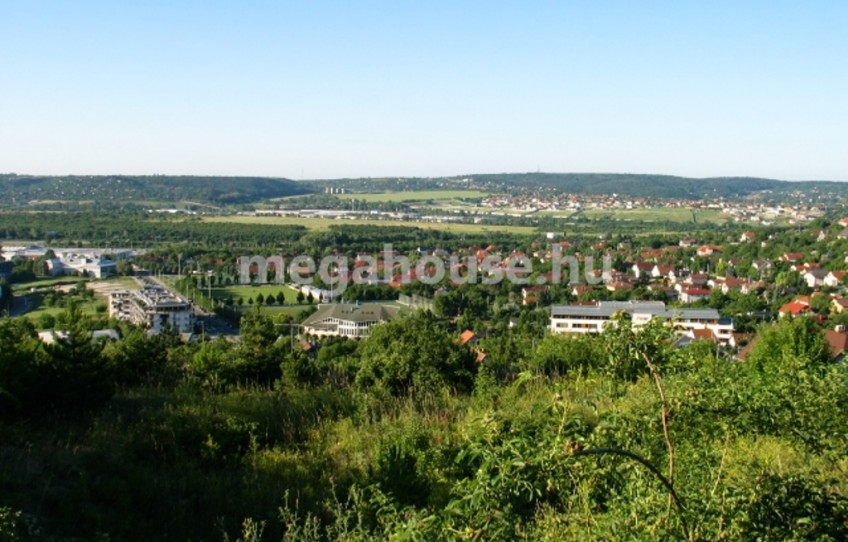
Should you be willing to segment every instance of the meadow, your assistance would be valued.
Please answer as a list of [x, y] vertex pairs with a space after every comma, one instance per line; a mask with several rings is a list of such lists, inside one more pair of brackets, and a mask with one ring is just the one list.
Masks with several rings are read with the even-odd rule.
[[227, 215], [225, 216], [211, 216], [203, 217], [203, 221], [213, 223], [261, 224], [285, 226], [298, 225], [314, 231], [324, 231], [329, 230], [331, 226], [363, 226], [408, 227], [426, 229], [456, 233], [498, 233], [531, 234], [535, 232], [535, 228], [527, 226], [499, 226], [479, 224], [401, 221], [383, 220], [349, 219], [309, 218], [294, 217], [246, 216]]

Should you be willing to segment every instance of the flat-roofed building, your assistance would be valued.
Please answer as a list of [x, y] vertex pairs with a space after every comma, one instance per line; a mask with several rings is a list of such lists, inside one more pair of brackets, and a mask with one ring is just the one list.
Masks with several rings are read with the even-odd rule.
[[555, 305], [551, 307], [550, 327], [551, 333], [593, 334], [601, 333], [617, 314], [623, 312], [629, 315], [635, 329], [647, 324], [655, 318], [661, 318], [673, 323], [676, 329], [683, 331], [710, 330], [719, 342], [726, 343], [731, 340], [733, 329], [733, 321], [729, 318], [722, 318], [715, 309], [682, 309], [668, 308], [663, 302], [643, 301], [611, 302], [602, 301], [589, 305]]
[[110, 295], [110, 316], [119, 319], [129, 321], [135, 324], [145, 326], [151, 333], [158, 334], [168, 329], [174, 333], [191, 333], [194, 329], [195, 319], [194, 310], [190, 301], [177, 295], [162, 287], [151, 285], [146, 285], [140, 290], [128, 290], [115, 292]]

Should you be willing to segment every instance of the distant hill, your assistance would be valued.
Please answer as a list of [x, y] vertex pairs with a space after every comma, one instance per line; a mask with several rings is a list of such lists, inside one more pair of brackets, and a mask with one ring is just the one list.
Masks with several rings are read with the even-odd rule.
[[122, 175], [100, 176], [34, 176], [7, 174], [0, 174], [0, 204], [22, 204], [32, 201], [59, 202], [93, 201], [102, 204], [126, 204], [148, 202], [193, 202], [203, 204], [220, 205], [252, 203], [266, 199], [311, 193], [310, 188], [299, 183], [285, 179], [250, 177], [161, 176], [140, 176]]
[[798, 192], [811, 196], [834, 195], [848, 195], [848, 182], [820, 181], [787, 181], [765, 178], [735, 177], [698, 178], [652, 174], [577, 173], [534, 173], [471, 174], [459, 176], [426, 178], [420, 177], [356, 178], [317, 180], [304, 183], [318, 191], [323, 191], [326, 187], [341, 188], [352, 193], [362, 192], [405, 191], [468, 188], [507, 192], [517, 189], [550, 189], [573, 194], [616, 194], [634, 197], [669, 199], [688, 199], [692, 200], [721, 197], [729, 199], [738, 199], [754, 194], [773, 193], [776, 197], [785, 199], [786, 195]]
[[636, 197], [688, 199], [696, 199], [722, 197], [732, 199], [766, 191], [781, 193], [796, 191], [808, 192], [825, 191], [844, 194], [848, 193], [848, 183], [825, 181], [813, 181], [793, 182], [762, 178], [740, 177], [696, 178], [663, 175], [585, 173], [526, 173], [522, 174], [483, 174], [466, 176], [475, 182], [507, 187], [551, 188], [570, 193], [581, 194], [618, 194]]

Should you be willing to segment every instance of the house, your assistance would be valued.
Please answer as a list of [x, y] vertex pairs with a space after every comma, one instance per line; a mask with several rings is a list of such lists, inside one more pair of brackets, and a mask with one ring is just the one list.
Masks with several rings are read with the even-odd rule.
[[746, 294], [750, 292], [752, 286], [751, 282], [747, 279], [732, 277], [727, 277], [724, 281], [720, 288], [721, 288], [722, 293], [726, 295], [733, 291], [737, 291]]
[[461, 346], [469, 345], [470, 346], [476, 345], [479, 339], [476, 334], [471, 330], [466, 330], [461, 333], [458, 341]]
[[793, 317], [810, 311], [810, 307], [809, 302], [805, 302], [797, 299], [783, 305], [778, 311], [779, 317], [784, 317], [788, 316]]
[[685, 348], [697, 341], [704, 341], [704, 340], [715, 343], [715, 336], [711, 330], [703, 329], [699, 329], [697, 330], [688, 330], [680, 334], [679, 338], [674, 342], [674, 346], [680, 348]]
[[837, 287], [841, 285], [846, 275], [848, 275], [848, 271], [831, 271], [825, 277], [822, 282], [824, 286], [831, 287]]
[[750, 242], [755, 239], [756, 235], [753, 231], [746, 231], [741, 234], [740, 238], [740, 242]]
[[753, 261], [751, 265], [752, 268], [762, 272], [771, 268], [772, 264], [770, 260], [764, 259], [759, 259]]
[[606, 326], [612, 324], [615, 315], [622, 313], [629, 315], [634, 328], [642, 327], [655, 318], [662, 318], [672, 323], [680, 333], [697, 330], [710, 330], [719, 342], [725, 344], [730, 340], [733, 329], [733, 320], [722, 318], [715, 309], [669, 309], [663, 302], [641, 301], [628, 301], [626, 302], [603, 302], [579, 305], [555, 305], [551, 307], [550, 328], [551, 333], [582, 334], [595, 334], [603, 332]]
[[846, 333], [838, 325], [836, 330], [825, 330], [825, 337], [829, 345], [832, 357], [834, 362], [838, 362], [843, 360], [848, 349], [848, 333]]
[[722, 252], [722, 248], [718, 246], [708, 245], [703, 245], [697, 248], [697, 255], [701, 257], [706, 257], [710, 256], [714, 254], [718, 254]]
[[460, 346], [469, 346], [471, 350], [475, 355], [475, 358], [478, 363], [482, 363], [487, 359], [487, 355], [481, 348], [477, 346], [478, 338], [474, 332], [470, 330], [465, 330], [459, 337], [458, 342]]
[[655, 264], [647, 262], [635, 262], [631, 268], [635, 277], [638, 279], [644, 276], [651, 276]]
[[344, 304], [328, 304], [319, 306], [318, 310], [303, 322], [302, 326], [305, 333], [321, 337], [328, 336], [355, 338], [363, 338], [369, 336], [373, 326], [390, 320], [396, 317], [399, 309], [397, 307], [387, 306], [375, 303], [367, 303], [354, 305]]
[[689, 286], [700, 288], [706, 285], [709, 279], [709, 275], [705, 273], [692, 273], [682, 282]]
[[548, 287], [543, 285], [538, 285], [536, 286], [530, 286], [522, 288], [521, 292], [522, 294], [522, 305], [531, 305], [537, 302], [541, 295], [544, 291], [548, 290]]
[[674, 265], [664, 265], [658, 264], [654, 265], [651, 271], [651, 276], [654, 278], [663, 278], [668, 279], [674, 281], [677, 275], [677, 272]]
[[838, 224], [843, 227], [848, 227], [848, 217], [844, 218], [842, 218], [838, 220]]
[[844, 312], [848, 311], [848, 298], [844, 297], [834, 297], [831, 303], [832, 309], [835, 313], [840, 314]]
[[680, 291], [679, 296], [680, 301], [684, 303], [693, 303], [700, 300], [708, 298], [711, 294], [711, 290], [700, 288], [688, 288]]
[[848, 238], [848, 227], [846, 227], [837, 234], [837, 237], [840, 239], [844, 239]]
[[594, 291], [594, 287], [590, 285], [580, 284], [573, 287], [571, 291], [571, 295], [575, 297], [579, 297], [581, 295], [590, 293]]
[[805, 258], [804, 253], [798, 252], [788, 252], [783, 254], [780, 258], [781, 262], [793, 263], [802, 261]]
[[824, 280], [828, 275], [829, 273], [819, 268], [815, 268], [806, 271], [802, 276], [803, 280], [807, 283], [808, 287], [813, 288], [820, 287], [824, 285]]
[[617, 282], [610, 282], [606, 284], [606, 289], [611, 292], [624, 292], [634, 290], [634, 285], [628, 282], [619, 281]]

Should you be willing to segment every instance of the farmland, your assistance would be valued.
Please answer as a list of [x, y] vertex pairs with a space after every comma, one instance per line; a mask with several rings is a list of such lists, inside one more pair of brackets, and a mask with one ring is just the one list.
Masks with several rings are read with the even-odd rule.
[[355, 199], [370, 202], [408, 202], [437, 201], [446, 201], [462, 199], [477, 199], [488, 196], [488, 192], [476, 190], [427, 190], [425, 191], [405, 191], [374, 193], [355, 193], [339, 194], [338, 197], [342, 199]]
[[291, 225], [298, 225], [314, 231], [324, 231], [329, 230], [331, 226], [361, 225], [395, 227], [401, 226], [452, 232], [453, 233], [485, 233], [489, 232], [498, 233], [531, 234], [536, 229], [528, 226], [501, 226], [445, 222], [427, 222], [351, 219], [335, 219], [310, 217], [306, 218], [285, 216], [280, 217], [258, 216], [224, 215], [226, 216], [210, 216], [202, 218], [205, 222], [216, 223], [260, 224], [286, 226]]

